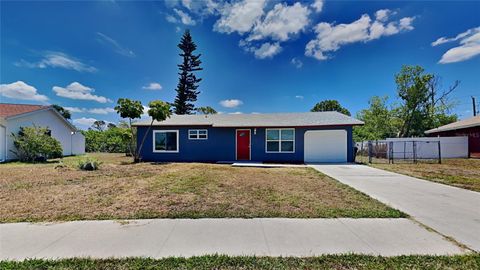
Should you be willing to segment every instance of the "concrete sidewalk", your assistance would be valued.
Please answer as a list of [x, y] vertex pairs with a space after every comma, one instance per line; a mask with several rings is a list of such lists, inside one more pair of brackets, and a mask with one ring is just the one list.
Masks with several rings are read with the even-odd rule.
[[309, 165], [317, 170], [374, 198], [384, 203], [408, 214], [421, 223], [430, 227], [442, 234], [453, 238], [457, 241], [478, 252], [480, 251], [480, 193], [415, 178], [362, 165], [346, 164], [342, 165]]
[[211, 254], [273, 256], [311, 256], [325, 254], [356, 253], [390, 256], [412, 254], [459, 254], [465, 251], [437, 234], [429, 231], [409, 219], [279, 219], [171, 219], [135, 220], [123, 225], [115, 221], [81, 221], [52, 224], [42, 224], [22, 223], [0, 224], [0, 260], [10, 259], [21, 260], [28, 258], [47, 258], [51, 259], [89, 256], [95, 258], [122, 257], [139, 256], [157, 258], [173, 256], [188, 256]]

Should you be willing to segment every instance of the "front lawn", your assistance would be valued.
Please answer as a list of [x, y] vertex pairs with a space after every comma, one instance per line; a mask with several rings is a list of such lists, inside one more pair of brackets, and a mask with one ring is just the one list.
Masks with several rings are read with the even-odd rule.
[[441, 164], [436, 163], [432, 164], [426, 163], [408, 164], [404, 163], [396, 164], [370, 164], [374, 167], [424, 179], [471, 190], [480, 192], [480, 159], [443, 159]]
[[154, 164], [150, 163], [132, 164], [128, 158], [121, 154], [90, 154], [103, 162], [99, 171], [81, 171], [76, 168], [77, 157], [64, 158], [62, 167], [56, 162], [41, 164], [9, 163], [0, 165], [0, 222], [43, 221], [56, 221], [94, 219], [173, 218], [270, 217], [313, 218], [352, 217], [401, 217], [405, 215], [377, 201], [310, 168], [244, 168], [213, 164], [185, 163]]
[[71, 259], [55, 261], [51, 260], [28, 260], [21, 262], [0, 262], [0, 268], [5, 270], [16, 269], [118, 269], [339, 269], [444, 269], [480, 269], [480, 257], [477, 253], [468, 255], [448, 256], [413, 256], [383, 257], [360, 255], [327, 255], [316, 257], [303, 258], [285, 257], [242, 257], [212, 256], [206, 256], [187, 258], [169, 258], [157, 260], [145, 258], [111, 259], [102, 260], [84, 259]]

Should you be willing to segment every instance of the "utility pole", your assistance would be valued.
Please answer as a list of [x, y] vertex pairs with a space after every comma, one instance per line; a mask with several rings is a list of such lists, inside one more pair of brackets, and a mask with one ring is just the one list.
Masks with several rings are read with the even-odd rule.
[[473, 116], [476, 116], [477, 113], [476, 108], [476, 101], [474, 96], [471, 96], [472, 100], [473, 110]]

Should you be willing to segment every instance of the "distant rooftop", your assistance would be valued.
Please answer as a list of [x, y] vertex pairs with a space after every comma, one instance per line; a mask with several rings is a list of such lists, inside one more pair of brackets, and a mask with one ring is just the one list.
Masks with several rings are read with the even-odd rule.
[[[310, 126], [360, 125], [363, 125], [363, 122], [356, 119], [337, 112], [304, 112], [302, 113], [279, 113], [257, 114], [224, 114], [202, 115], [173, 115], [164, 121], [159, 122], [155, 121], [153, 126], [202, 126], [225, 127], [287, 127]], [[150, 120], [136, 122], [133, 126], [146, 126], [150, 125]]]
[[438, 127], [439, 128], [431, 129], [424, 132], [427, 134], [436, 133], [446, 131], [456, 130], [461, 129], [473, 127], [480, 126], [480, 115], [478, 116], [477, 116], [462, 120], [442, 126]]
[[26, 113], [48, 108], [50, 106], [38, 105], [34, 105], [18, 104], [0, 103], [0, 117], [6, 118], [9, 117]]

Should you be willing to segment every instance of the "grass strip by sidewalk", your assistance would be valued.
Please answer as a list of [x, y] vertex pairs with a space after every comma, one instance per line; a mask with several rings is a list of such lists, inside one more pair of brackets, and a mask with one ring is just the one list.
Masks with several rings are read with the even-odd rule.
[[107, 259], [103, 260], [83, 259], [47, 260], [26, 260], [22, 262], [4, 261], [0, 263], [0, 269], [8, 270], [13, 269], [132, 269], [480, 269], [480, 254], [475, 254], [451, 256], [409, 256], [385, 257], [361, 255], [327, 255], [316, 257], [303, 258], [285, 257], [232, 257], [216, 255], [187, 258], [169, 258], [156, 260], [147, 258]]

